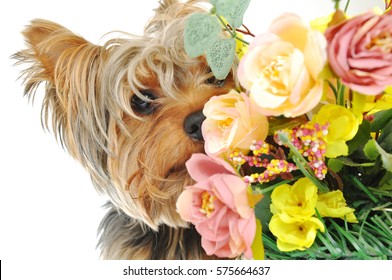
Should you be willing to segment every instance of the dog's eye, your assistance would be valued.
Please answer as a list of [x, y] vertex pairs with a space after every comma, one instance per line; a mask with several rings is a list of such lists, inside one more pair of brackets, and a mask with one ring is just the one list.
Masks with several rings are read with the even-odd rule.
[[225, 80], [219, 80], [217, 79], [213, 76], [209, 78], [205, 81], [206, 84], [211, 85], [215, 87], [223, 87], [225, 84]]
[[138, 95], [134, 94], [131, 98], [131, 106], [133, 110], [141, 114], [146, 115], [152, 114], [155, 111], [156, 107], [151, 101], [155, 100], [157, 98], [152, 91], [148, 90], [144, 90], [140, 91], [140, 93], [149, 100], [141, 99]]

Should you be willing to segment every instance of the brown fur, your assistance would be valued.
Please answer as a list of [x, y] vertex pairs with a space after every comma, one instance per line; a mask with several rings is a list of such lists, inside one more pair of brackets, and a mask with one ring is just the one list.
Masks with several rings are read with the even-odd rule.
[[[162, 1], [155, 15], [147, 25], [143, 36], [128, 35], [124, 38], [110, 40], [102, 46], [94, 45], [58, 24], [43, 20], [33, 20], [23, 33], [29, 47], [14, 56], [20, 63], [32, 65], [23, 74], [27, 95], [32, 96], [40, 83], [45, 83], [46, 91], [43, 103], [43, 120], [46, 127], [51, 126], [56, 136], [67, 149], [88, 171], [97, 190], [110, 198], [109, 211], [101, 224], [100, 244], [103, 258], [112, 259], [189, 259], [208, 258], [200, 247], [200, 236], [179, 217], [175, 207], [176, 198], [186, 186], [194, 183], [186, 172], [185, 163], [192, 153], [204, 151], [202, 141], [196, 141], [184, 132], [184, 121], [187, 116], [202, 109], [206, 101], [212, 96], [226, 93], [236, 85], [230, 76], [222, 88], [205, 82], [212, 76], [203, 58], [191, 59], [185, 53], [183, 47], [183, 30], [186, 19], [192, 12], [204, 10], [194, 1], [183, 3], [171, 0]], [[145, 88], [153, 91], [157, 98], [153, 101], [156, 111], [143, 117], [132, 109], [130, 100], [133, 94], [145, 99], [141, 93]]]

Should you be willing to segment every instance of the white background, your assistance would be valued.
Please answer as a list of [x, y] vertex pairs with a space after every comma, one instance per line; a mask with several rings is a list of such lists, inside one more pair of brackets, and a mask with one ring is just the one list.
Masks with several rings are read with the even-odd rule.
[[[79, 267], [87, 260], [94, 261], [99, 258], [99, 253], [95, 248], [97, 242], [96, 231], [99, 223], [105, 212], [101, 207], [106, 199], [97, 195], [88, 175], [77, 162], [68, 155], [55, 140], [51, 133], [43, 131], [40, 121], [40, 111], [43, 92], [39, 90], [33, 105], [29, 104], [23, 93], [21, 81], [17, 81], [21, 68], [12, 66], [13, 62], [8, 57], [25, 46], [20, 32], [29, 21], [35, 18], [42, 18], [58, 22], [94, 43], [103, 44], [101, 36], [110, 31], [119, 30], [141, 35], [145, 23], [153, 14], [152, 9], [157, 6], [157, 0], [126, 0], [95, 1], [69, 0], [65, 1], [45, 0], [13, 0], [2, 2], [0, 9], [0, 31], [1, 35], [0, 52], [0, 179], [0, 257], [7, 275], [14, 274], [8, 279], [27, 279], [27, 275], [32, 275], [31, 279], [46, 279], [48, 267], [63, 267], [70, 263]], [[245, 24], [256, 34], [265, 31], [273, 18], [284, 12], [294, 12], [309, 20], [319, 16], [326, 15], [333, 11], [332, 0], [277, 0], [269, 1], [253, 0], [245, 17]], [[383, 8], [383, 0], [352, 0], [349, 15], [365, 11], [376, 5]], [[26, 266], [15, 271], [7, 268], [17, 269], [16, 264], [22, 260]]]

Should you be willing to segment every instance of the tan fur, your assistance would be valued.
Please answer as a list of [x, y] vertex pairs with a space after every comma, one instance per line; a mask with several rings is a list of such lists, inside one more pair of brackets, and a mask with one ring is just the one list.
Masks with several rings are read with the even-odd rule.
[[[155, 15], [147, 25], [143, 36], [128, 35], [124, 38], [110, 40], [102, 46], [94, 45], [58, 24], [43, 20], [35, 20], [23, 31], [28, 47], [14, 56], [19, 62], [32, 65], [23, 74], [27, 95], [32, 96], [40, 83], [44, 82], [46, 86], [43, 108], [43, 120], [46, 127], [51, 126], [56, 136], [68, 150], [88, 171], [97, 190], [110, 198], [110, 211], [100, 226], [102, 256], [109, 259], [190, 258], [207, 258], [200, 247], [200, 239], [196, 232], [181, 219], [174, 208], [178, 196], [186, 186], [194, 183], [186, 172], [185, 163], [193, 153], [203, 152], [203, 142], [192, 139], [184, 131], [184, 120], [190, 114], [201, 110], [206, 101], [212, 96], [226, 93], [236, 85], [230, 76], [222, 88], [204, 82], [212, 76], [203, 58], [190, 59], [185, 53], [183, 47], [183, 31], [186, 18], [193, 12], [202, 10], [196, 1], [181, 3], [171, 0], [162, 1]], [[143, 116], [133, 111], [130, 102], [133, 93], [145, 99], [140, 92], [144, 89], [151, 89], [158, 97], [154, 102], [157, 109], [152, 115]], [[157, 248], [165, 254], [155, 252]]]

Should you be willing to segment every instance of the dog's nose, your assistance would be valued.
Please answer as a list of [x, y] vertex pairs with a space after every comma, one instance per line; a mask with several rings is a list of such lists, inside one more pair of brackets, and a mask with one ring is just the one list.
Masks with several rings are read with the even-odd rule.
[[197, 140], [203, 140], [202, 129], [202, 124], [205, 119], [206, 118], [202, 112], [203, 111], [199, 111], [191, 114], [186, 117], [184, 121], [184, 129], [187, 135], [191, 137], [192, 139]]

